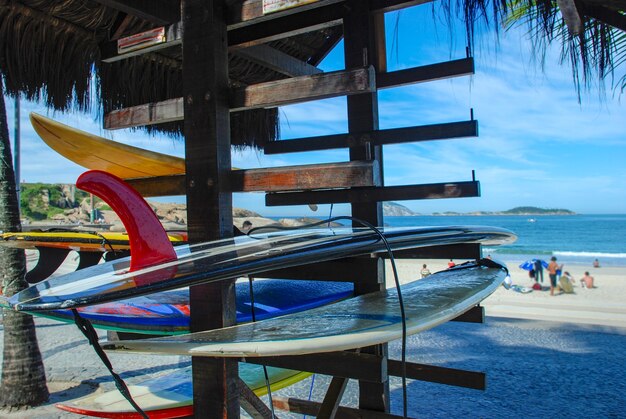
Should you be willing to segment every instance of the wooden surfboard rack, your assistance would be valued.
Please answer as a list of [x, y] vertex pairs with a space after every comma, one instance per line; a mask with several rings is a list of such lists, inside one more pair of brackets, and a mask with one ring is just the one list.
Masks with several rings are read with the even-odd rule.
[[[180, 13], [163, 22], [165, 40], [152, 42], [144, 49], [116, 50], [113, 39], [103, 44], [102, 53], [104, 63], [155, 53], [162, 48], [182, 48], [183, 97], [117, 110], [104, 116], [105, 128], [112, 129], [184, 120], [185, 134], [186, 175], [130, 181], [142, 194], [152, 196], [186, 193], [187, 198], [189, 239], [193, 244], [232, 235], [232, 192], [264, 191], [268, 205], [296, 205], [316, 203], [350, 203], [352, 215], [375, 225], [383, 225], [382, 201], [392, 200], [438, 199], [480, 196], [480, 184], [473, 176], [468, 180], [431, 184], [388, 186], [384, 185], [382, 149], [389, 144], [477, 137], [479, 124], [474, 120], [381, 130], [378, 121], [378, 90], [474, 73], [474, 58], [470, 57], [397, 71], [387, 71], [385, 46], [384, 13], [429, 2], [425, 0], [325, 0], [292, 2], [291, 7], [264, 15], [261, 0], [247, 0], [242, 2], [185, 0]], [[231, 173], [230, 113], [244, 109], [271, 107], [347, 95], [347, 133], [273, 142], [264, 149], [267, 154], [299, 152], [341, 148], [349, 151], [349, 162], [298, 167], [253, 169]], [[356, 351], [293, 357], [249, 359], [245, 361], [327, 374], [334, 377], [322, 403], [274, 397], [274, 405], [280, 409], [320, 417], [362, 417], [397, 418], [390, 414], [389, 377], [399, 375], [399, 361], [389, 359], [386, 343]], [[241, 406], [255, 418], [271, 417], [266, 406], [242, 387], [237, 372], [237, 360], [192, 357], [195, 417], [239, 417]], [[341, 280], [354, 282], [357, 295], [384, 288], [384, 265], [382, 257], [349, 259], [271, 272], [271, 278]], [[268, 42], [343, 24], [345, 70], [322, 74], [317, 67], [323, 56], [312, 56], [307, 62], [271, 50]], [[190, 291], [192, 332], [232, 325], [235, 315], [233, 280], [218, 284], [195, 286]], [[282, 79], [230, 90], [228, 77], [229, 53], [239, 53], [286, 76]], [[407, 372], [410, 378], [475, 389], [485, 389], [485, 373], [408, 363]], [[401, 254], [405, 258], [480, 258], [480, 244], [435, 247]], [[354, 409], [339, 406], [348, 379], [359, 380], [359, 407]], [[484, 316], [482, 307], [476, 307], [457, 320], [482, 323]], [[149, 13], [149, 7], [131, 6], [137, 15]], [[337, 44], [339, 38], [330, 38], [329, 45]]]

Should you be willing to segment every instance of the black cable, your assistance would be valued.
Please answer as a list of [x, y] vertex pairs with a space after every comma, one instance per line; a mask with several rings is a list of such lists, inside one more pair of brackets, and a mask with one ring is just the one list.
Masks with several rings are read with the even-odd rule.
[[134, 400], [127, 386], [121, 377], [116, 373], [113, 370], [112, 364], [99, 344], [97, 333], [90, 322], [88, 320], [81, 317], [76, 309], [71, 309], [75, 319], [75, 323], [86, 338], [110, 373], [114, 380], [115, 385], [122, 395], [143, 418], [149, 419], [148, 415], [144, 412]]
[[[271, 386], [267, 369], [267, 365], [262, 365], [269, 399], [270, 409], [272, 414], [272, 418], [274, 419], [276, 418], [274, 408], [271, 389]], [[254, 299], [253, 282], [253, 277], [248, 275], [249, 284], [249, 288], [251, 308], [251, 313], [252, 323], [256, 322], [255, 309]]]
[[[348, 220], [362, 225], [368, 228], [378, 235], [384, 244], [388, 254], [394, 277], [395, 285], [397, 292], [401, 315], [402, 332], [401, 345], [402, 384], [403, 390], [403, 417], [407, 418], [408, 403], [407, 398], [406, 369], [406, 350], [407, 334], [405, 309], [398, 274], [392, 249], [384, 234], [376, 227], [367, 221], [351, 216], [336, 216], [317, 222], [308, 224], [304, 226], [293, 227], [281, 226], [273, 226], [272, 229], [289, 231], [290, 230], [298, 230], [304, 228], [309, 228], [325, 224], [329, 226], [331, 222], [341, 220]], [[270, 228], [261, 226], [250, 230], [247, 235], [251, 235], [254, 232]]]

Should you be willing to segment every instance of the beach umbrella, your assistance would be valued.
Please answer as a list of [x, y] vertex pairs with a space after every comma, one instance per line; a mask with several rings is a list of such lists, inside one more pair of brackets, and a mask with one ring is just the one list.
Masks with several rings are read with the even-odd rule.
[[534, 269], [534, 265], [537, 260], [539, 260], [544, 268], [548, 268], [548, 264], [546, 261], [539, 259], [531, 259], [533, 260], [528, 260], [519, 265], [519, 268], [529, 271]]

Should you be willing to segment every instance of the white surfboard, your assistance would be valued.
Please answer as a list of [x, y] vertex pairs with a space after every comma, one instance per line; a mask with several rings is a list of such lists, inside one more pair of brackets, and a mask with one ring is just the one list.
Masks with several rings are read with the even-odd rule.
[[[103, 349], [124, 352], [130, 352], [218, 357], [246, 357], [292, 355], [305, 354], [344, 350], [392, 341], [402, 336], [402, 322], [396, 289], [391, 289], [353, 298], [321, 308], [249, 324], [173, 337], [104, 343]], [[405, 309], [407, 334], [413, 334], [429, 329], [458, 316], [477, 304], [493, 292], [502, 282], [506, 275], [506, 268], [489, 260], [482, 260], [487, 266], [476, 263], [470, 263], [434, 274], [401, 287]]]

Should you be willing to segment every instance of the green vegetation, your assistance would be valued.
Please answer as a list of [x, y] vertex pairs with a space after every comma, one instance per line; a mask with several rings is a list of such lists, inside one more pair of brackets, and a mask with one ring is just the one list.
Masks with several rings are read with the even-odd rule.
[[[90, 194], [78, 189], [73, 185], [52, 184], [40, 183], [22, 183], [20, 186], [20, 196], [21, 216], [32, 221], [39, 221], [48, 219], [52, 219], [55, 215], [62, 214], [65, 210], [78, 207], [82, 201], [89, 198]], [[94, 197], [96, 206], [100, 209], [105, 210], [110, 208], [97, 198]]]
[[525, 215], [529, 214], [540, 215], [552, 215], [556, 214], [563, 215], [572, 215], [576, 214], [573, 211], [565, 209], [547, 209], [529, 206], [525, 206], [521, 207], [516, 207], [512, 209], [502, 212], [502, 214], [513, 215]]

